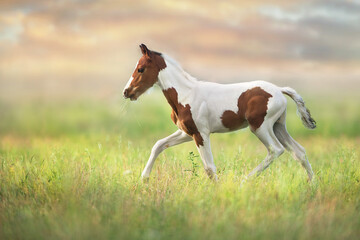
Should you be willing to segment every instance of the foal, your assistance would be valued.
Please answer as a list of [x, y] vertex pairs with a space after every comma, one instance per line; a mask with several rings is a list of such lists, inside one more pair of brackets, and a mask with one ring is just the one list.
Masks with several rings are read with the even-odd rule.
[[248, 175], [258, 174], [265, 169], [278, 157], [283, 153], [285, 149], [292, 153], [294, 158], [298, 160], [307, 172], [310, 181], [314, 175], [310, 164], [307, 159], [304, 148], [291, 137], [286, 129], [286, 108], [287, 102], [284, 93], [292, 98], [296, 104], [303, 123], [306, 127], [312, 129], [316, 127], [315, 122], [300, 95], [294, 90], [287, 87], [281, 88], [264, 81], [258, 81], [230, 84], [222, 84], [198, 81], [183, 70], [177, 62], [165, 55], [148, 49], [145, 45], [141, 43], [140, 48], [143, 55], [138, 62], [134, 71], [123, 92], [125, 98], [135, 100], [148, 89], [156, 83], [159, 85], [172, 109], [171, 118], [179, 129], [171, 135], [156, 142], [152, 149], [150, 157], [142, 174], [142, 178], [148, 178], [156, 158], [166, 148], [186, 142], [194, 140], [201, 157], [205, 170], [209, 177], [217, 180], [216, 169], [211, 151], [209, 134], [234, 131], [249, 126], [250, 130], [255, 134], [266, 147], [269, 155]]

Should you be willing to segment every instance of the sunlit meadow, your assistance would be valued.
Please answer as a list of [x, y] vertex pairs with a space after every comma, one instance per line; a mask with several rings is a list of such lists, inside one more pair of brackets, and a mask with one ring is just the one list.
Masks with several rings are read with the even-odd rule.
[[[164, 0], [90, 0], [49, 1], [45, 0], [0, 0], [0, 239], [268, 239], [358, 239], [360, 235], [360, 94], [360, 30], [360, 2], [356, 0], [231, 1], [197, 0], [172, 1]], [[246, 180], [245, 176], [266, 157], [266, 148], [248, 129], [232, 133], [211, 135], [211, 143], [219, 180], [216, 184], [206, 177], [194, 143], [190, 142], [165, 150], [156, 161], [149, 181], [143, 182], [140, 177], [154, 143], [177, 130], [170, 118], [170, 108], [158, 87], [149, 91], [136, 102], [122, 100], [122, 90], [130, 76], [139, 57], [141, 43], [158, 52], [166, 53], [175, 59], [192, 75], [201, 80], [225, 83], [250, 81], [259, 79], [294, 88], [303, 96], [318, 126], [315, 130], [305, 129], [297, 115], [294, 102], [288, 98], [287, 128], [291, 135], [304, 146], [315, 174], [314, 180], [309, 183], [304, 169], [286, 152], [258, 177]]]
[[[309, 98], [308, 104], [318, 122], [318, 129], [311, 131], [304, 128], [295, 112], [295, 104], [289, 102], [288, 127], [290, 132], [306, 149], [315, 173], [314, 181], [308, 184], [305, 170], [287, 153], [277, 160], [260, 177], [244, 181], [244, 177], [265, 157], [266, 149], [247, 129], [235, 133], [213, 135], [211, 141], [220, 182], [215, 183], [207, 179], [194, 144], [188, 143], [168, 149], [159, 157], [148, 182], [141, 181], [140, 175], [155, 141], [177, 130], [170, 120], [170, 107], [165, 104], [165, 98], [156, 90], [150, 95], [145, 95], [138, 103], [130, 103], [120, 99], [113, 102], [62, 102], [40, 103], [34, 102], [12, 106], [2, 106], [4, 117], [1, 122], [0, 169], [0, 237], [7, 239], [87, 239], [91, 238], [130, 239], [228, 239], [251, 238], [282, 239], [298, 238], [303, 239], [354, 239], [360, 235], [360, 181], [359, 142], [359, 110], [347, 99], [337, 105], [338, 112], [323, 109], [328, 101]], [[344, 116], [339, 124], [338, 111]]]

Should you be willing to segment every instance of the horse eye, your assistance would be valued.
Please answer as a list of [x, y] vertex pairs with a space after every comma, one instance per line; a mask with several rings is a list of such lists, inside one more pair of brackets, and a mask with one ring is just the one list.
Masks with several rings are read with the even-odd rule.
[[144, 72], [144, 68], [139, 68], [138, 71], [139, 73], [143, 73]]

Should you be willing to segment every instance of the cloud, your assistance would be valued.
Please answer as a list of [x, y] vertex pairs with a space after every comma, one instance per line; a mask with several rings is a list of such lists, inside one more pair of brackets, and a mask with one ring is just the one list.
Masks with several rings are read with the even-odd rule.
[[277, 6], [267, 6], [259, 9], [260, 14], [273, 21], [279, 23], [292, 26], [292, 29], [296, 29], [297, 35], [303, 36], [300, 41], [288, 41], [287, 45], [293, 45], [295, 49], [298, 49], [298, 55], [305, 59], [321, 61], [360, 61], [360, 45], [353, 39], [360, 38], [360, 30], [358, 27], [360, 23], [360, 17], [358, 9], [360, 9], [360, 4], [356, 2], [341, 1], [315, 1], [296, 8], [293, 7], [288, 9]]
[[13, 42], [17, 42], [19, 39], [20, 34], [23, 32], [23, 27], [21, 23], [22, 19], [23, 19], [23, 15], [20, 11], [15, 14], [10, 14], [12, 15], [5, 14], [1, 15], [0, 18], [0, 41]]
[[167, 1], [163, 0], [137, 1], [84, 0], [48, 1], [3, 0], [0, 4], [0, 78], [4, 81], [45, 79], [53, 81], [82, 81], [87, 78], [105, 82], [120, 79], [127, 80], [139, 55], [138, 44], [145, 43], [151, 48], [161, 52], [166, 52], [178, 59], [192, 73], [200, 78], [228, 82], [255, 78], [274, 79], [312, 79], [312, 73], [318, 79], [355, 79], [359, 76], [358, 65], [360, 61], [360, 45], [359, 12], [360, 6], [358, 1], [299, 1], [229, 1], [225, 2], [213, 1]]

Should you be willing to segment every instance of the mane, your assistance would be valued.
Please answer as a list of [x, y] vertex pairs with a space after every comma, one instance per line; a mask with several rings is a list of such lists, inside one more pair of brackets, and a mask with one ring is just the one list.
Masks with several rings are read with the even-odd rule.
[[197, 81], [197, 79], [196, 78], [192, 76], [184, 70], [178, 62], [166, 54], [161, 53], [161, 56], [164, 58], [165, 62], [171, 64], [171, 66], [175, 68], [181, 72], [184, 76], [186, 78], [189, 80], [193, 81]]

